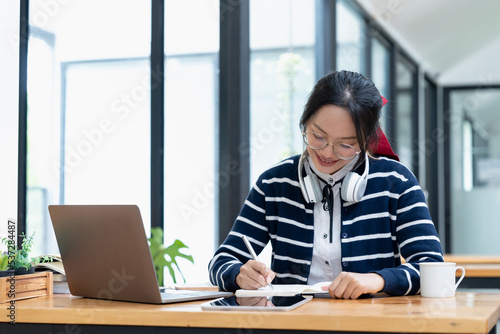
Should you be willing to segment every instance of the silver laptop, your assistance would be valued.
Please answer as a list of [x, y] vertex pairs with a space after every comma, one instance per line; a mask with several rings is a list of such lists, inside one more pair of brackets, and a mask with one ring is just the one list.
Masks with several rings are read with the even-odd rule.
[[159, 288], [150, 251], [139, 208], [135, 205], [49, 205], [49, 211], [65, 270], [70, 293], [77, 296], [114, 300], [160, 304], [187, 301], [208, 299], [233, 295], [229, 292], [194, 290], [179, 290]]

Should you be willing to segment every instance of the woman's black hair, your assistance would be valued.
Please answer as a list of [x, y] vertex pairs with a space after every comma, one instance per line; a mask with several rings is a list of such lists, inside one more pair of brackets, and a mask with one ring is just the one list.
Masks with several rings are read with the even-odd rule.
[[377, 142], [377, 130], [379, 126], [380, 111], [383, 103], [380, 93], [371, 80], [356, 72], [344, 71], [336, 71], [328, 74], [320, 79], [316, 84], [309, 97], [303, 113], [300, 120], [300, 126], [303, 130], [306, 124], [313, 115], [324, 105], [334, 105], [343, 108], [349, 112], [352, 118], [356, 131], [357, 140], [363, 152], [369, 151], [370, 147], [369, 143]]

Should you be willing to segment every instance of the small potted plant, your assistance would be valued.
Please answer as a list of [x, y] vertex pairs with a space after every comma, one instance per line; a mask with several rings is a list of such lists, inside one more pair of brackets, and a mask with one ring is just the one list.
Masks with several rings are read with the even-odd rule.
[[180, 269], [176, 259], [178, 257], [184, 258], [194, 264], [193, 256], [180, 253], [180, 248], [188, 248], [184, 243], [177, 239], [169, 247], [164, 247], [163, 240], [163, 230], [159, 227], [151, 228], [151, 238], [148, 239], [155, 269], [159, 285], [164, 286], [164, 267], [166, 266], [173, 281], [173, 283], [177, 283], [174, 266], [181, 275], [185, 284], [186, 281]]
[[0, 255], [0, 276], [20, 275], [32, 273], [35, 271], [35, 267], [37, 263], [50, 260], [50, 257], [46, 256], [41, 259], [39, 258], [30, 257], [30, 253], [33, 245], [33, 241], [34, 233], [28, 237], [23, 233], [22, 234], [23, 241], [21, 247], [13, 246], [9, 243], [9, 239], [5, 238], [2, 238], [2, 243], [8, 246], [8, 251], [4, 252]]

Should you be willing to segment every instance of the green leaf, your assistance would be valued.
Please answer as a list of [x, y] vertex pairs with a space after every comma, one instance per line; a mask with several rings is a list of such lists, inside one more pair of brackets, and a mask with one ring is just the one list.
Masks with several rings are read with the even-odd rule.
[[187, 282], [177, 262], [177, 258], [184, 258], [194, 264], [194, 260], [192, 256], [180, 252], [180, 249], [185, 248], [189, 248], [183, 242], [177, 239], [169, 246], [166, 249], [163, 244], [163, 230], [158, 227], [151, 229], [151, 236], [148, 240], [150, 243], [150, 249], [158, 281], [160, 285], [164, 284], [163, 270], [166, 266], [170, 275], [174, 283], [177, 283], [176, 275], [174, 267], [175, 267], [182, 277], [183, 281]]
[[0, 271], [4, 271], [8, 269], [8, 255], [6, 255], [0, 254]]

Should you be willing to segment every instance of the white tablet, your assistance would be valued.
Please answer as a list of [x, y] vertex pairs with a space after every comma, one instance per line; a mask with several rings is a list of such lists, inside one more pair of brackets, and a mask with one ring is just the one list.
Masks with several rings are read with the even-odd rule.
[[229, 310], [252, 311], [290, 311], [304, 304], [312, 299], [312, 296], [294, 295], [296, 296], [270, 296], [238, 297], [234, 296], [221, 298], [208, 302], [203, 303], [201, 306], [203, 310]]

